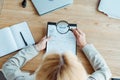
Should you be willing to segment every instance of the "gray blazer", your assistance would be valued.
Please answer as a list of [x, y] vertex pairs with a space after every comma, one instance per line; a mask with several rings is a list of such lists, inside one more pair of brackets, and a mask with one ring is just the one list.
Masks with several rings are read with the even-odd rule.
[[[27, 62], [33, 58], [38, 54], [37, 50], [33, 47], [35, 46], [28, 46], [30, 47], [25, 47], [27, 48], [23, 49], [16, 54], [16, 55], [11, 58], [3, 65], [2, 70], [3, 73], [7, 80], [36, 80], [35, 78], [35, 74], [31, 75], [30, 74], [29, 72], [25, 72], [20, 70], [20, 68], [26, 64], [26, 62]], [[82, 49], [85, 54], [90, 62], [95, 71], [95, 72], [90, 75], [87, 80], [109, 80], [111, 76], [111, 73], [107, 65], [104, 60], [99, 53], [95, 48], [93, 45], [88, 44]]]

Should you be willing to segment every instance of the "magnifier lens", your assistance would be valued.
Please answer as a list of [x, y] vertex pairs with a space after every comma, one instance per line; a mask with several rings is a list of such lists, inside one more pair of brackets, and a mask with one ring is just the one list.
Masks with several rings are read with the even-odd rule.
[[68, 23], [64, 21], [62, 21], [57, 24], [57, 29], [59, 33], [64, 34], [68, 32], [69, 28]]

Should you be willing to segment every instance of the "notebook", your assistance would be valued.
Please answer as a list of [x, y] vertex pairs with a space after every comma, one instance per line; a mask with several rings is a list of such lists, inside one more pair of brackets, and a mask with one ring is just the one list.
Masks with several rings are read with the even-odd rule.
[[[61, 54], [65, 52], [70, 52], [76, 55], [76, 39], [73, 33], [71, 33], [73, 32], [69, 30], [66, 34], [61, 34], [56, 30], [56, 26], [55, 23], [51, 22], [53, 23], [50, 22], [48, 23], [47, 36], [50, 36], [51, 38], [47, 43], [46, 53], [60, 53]], [[74, 26], [74, 24], [69, 27], [71, 28], [76, 28], [77, 27], [76, 23]]]
[[15, 51], [22, 48], [26, 47], [26, 46], [34, 44], [35, 42], [33, 38], [29, 28], [27, 22], [21, 22], [23, 23], [16, 24], [12, 26], [1, 29], [0, 30], [0, 57]]
[[55, 10], [65, 6], [73, 3], [73, 0], [32, 0], [32, 2], [39, 14], [40, 15], [42, 15]]
[[98, 10], [105, 13], [106, 14], [110, 17], [118, 19], [120, 19], [120, 0], [101, 0], [99, 5]]

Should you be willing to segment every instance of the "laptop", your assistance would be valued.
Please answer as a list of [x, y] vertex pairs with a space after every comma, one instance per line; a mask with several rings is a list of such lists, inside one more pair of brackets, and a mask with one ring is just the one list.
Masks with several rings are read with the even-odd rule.
[[34, 6], [38, 12], [39, 15], [42, 15], [55, 10], [63, 7], [73, 3], [73, 0], [32, 0], [32, 2]]

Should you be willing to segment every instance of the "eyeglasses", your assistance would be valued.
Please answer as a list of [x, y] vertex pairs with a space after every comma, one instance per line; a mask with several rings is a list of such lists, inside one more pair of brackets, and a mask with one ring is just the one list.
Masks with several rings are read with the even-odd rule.
[[4, 2], [4, 0], [0, 0], [0, 14], [1, 14]]

